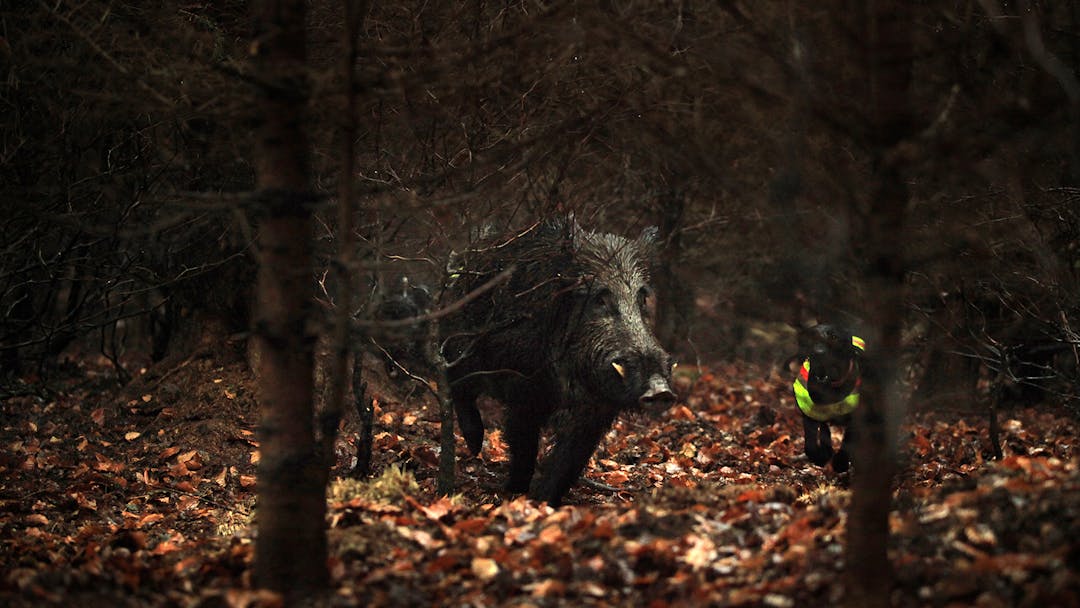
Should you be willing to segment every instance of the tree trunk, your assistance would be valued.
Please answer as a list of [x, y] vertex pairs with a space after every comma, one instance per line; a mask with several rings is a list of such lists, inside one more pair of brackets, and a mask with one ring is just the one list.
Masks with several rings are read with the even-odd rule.
[[[360, 20], [366, 9], [354, 0], [345, 0], [343, 54], [344, 106], [341, 126], [342, 148], [342, 173], [340, 177], [337, 229], [337, 261], [332, 265], [335, 293], [334, 323], [329, 342], [330, 354], [329, 368], [326, 379], [329, 384], [329, 395], [320, 419], [323, 456], [327, 470], [331, 470], [335, 463], [335, 440], [339, 424], [344, 414], [344, 405], [349, 382], [348, 365], [351, 344], [364, 339], [350, 340], [350, 327], [354, 305], [353, 269], [355, 244], [353, 221], [355, 190], [355, 143], [358, 127], [356, 113], [355, 67]], [[355, 353], [356, 363], [351, 371], [354, 380], [362, 383], [362, 355]]]
[[676, 353], [686, 349], [689, 336], [689, 318], [693, 314], [694, 296], [692, 289], [676, 270], [680, 265], [682, 254], [682, 228], [684, 221], [685, 195], [677, 185], [671, 187], [663, 199], [660, 208], [660, 237], [664, 243], [659, 262], [660, 266], [654, 278], [658, 294], [656, 329], [657, 338], [668, 352]]
[[261, 421], [258, 490], [258, 527], [253, 584], [295, 597], [325, 589], [328, 584], [325, 502], [326, 469], [315, 446], [313, 410], [313, 338], [309, 324], [312, 301], [312, 236], [307, 139], [303, 129], [302, 114], [308, 96], [305, 79], [305, 3], [301, 0], [265, 0], [255, 3], [254, 36], [251, 50], [256, 81], [258, 184], [262, 205], [258, 239], [259, 265], [254, 326]]
[[454, 433], [455, 419], [447, 374], [447, 363], [440, 349], [439, 332], [439, 324], [442, 320], [434, 320], [428, 324], [428, 333], [425, 344], [425, 355], [433, 370], [437, 385], [434, 392], [439, 404], [440, 424], [440, 454], [436, 490], [438, 494], [448, 496], [453, 493], [456, 483], [456, 439]]
[[866, 309], [876, 332], [876, 342], [869, 345], [872, 379], [863, 390], [865, 401], [855, 414], [859, 440], [856, 449], [852, 499], [847, 532], [847, 605], [863, 608], [890, 605], [892, 573], [887, 554], [891, 487], [896, 467], [895, 457], [896, 425], [904, 409], [897, 392], [897, 360], [900, 353], [904, 270], [903, 252], [905, 219], [909, 195], [902, 173], [904, 156], [899, 149], [910, 135], [909, 93], [912, 55], [912, 9], [897, 2], [878, 1], [868, 5], [865, 19], [867, 100], [870, 119], [869, 143], [875, 156], [873, 184], [861, 215], [854, 224], [862, 229], [856, 232]]
[[367, 384], [363, 379], [363, 351], [358, 351], [354, 357], [352, 382], [355, 407], [359, 422], [357, 441], [356, 465], [350, 472], [351, 478], [362, 479], [371, 475], [371, 463], [373, 435], [373, 401], [367, 390]]

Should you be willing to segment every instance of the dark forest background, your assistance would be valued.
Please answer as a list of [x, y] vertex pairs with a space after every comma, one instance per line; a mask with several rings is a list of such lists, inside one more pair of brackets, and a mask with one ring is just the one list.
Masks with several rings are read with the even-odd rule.
[[[372, 3], [364, 10], [355, 78], [359, 132], [356, 140], [358, 315], [364, 317], [403, 274], [438, 288], [451, 251], [479, 235], [525, 226], [537, 218], [572, 211], [586, 224], [622, 233], [657, 224], [667, 245], [659, 278], [662, 340], [684, 359], [781, 358], [792, 328], [817, 318], [859, 325], [865, 296], [850, 275], [865, 247], [858, 229], [866, 214], [873, 146], [859, 64], [861, 39], [849, 21], [859, 3], [826, 9], [793, 3], [477, 3]], [[76, 341], [113, 359], [123, 379], [125, 352], [149, 350], [155, 359], [237, 339], [247, 330], [254, 274], [251, 247], [258, 207], [253, 198], [250, 24], [244, 2], [88, 3], [14, 2], [2, 11], [2, 242], [0, 351], [5, 376], [48, 369]], [[911, 207], [901, 240], [907, 254], [905, 344], [923, 398], [972, 394], [982, 366], [1014, 358], [1012, 380], [1072, 395], [1047, 375], [1075, 380], [1078, 251], [1080, 162], [1078, 62], [1080, 9], [1071, 3], [999, 4], [990, 1], [912, 4], [910, 136], [895, 153], [903, 156]], [[340, 6], [315, 1], [308, 10], [310, 99], [307, 118], [319, 208], [318, 245], [325, 264], [339, 239], [333, 219], [343, 113]]]

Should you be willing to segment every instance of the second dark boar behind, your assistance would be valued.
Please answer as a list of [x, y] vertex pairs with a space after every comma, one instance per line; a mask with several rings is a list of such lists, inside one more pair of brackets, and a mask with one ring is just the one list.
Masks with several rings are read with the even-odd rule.
[[[524, 232], [480, 244], [462, 255], [455, 271], [454, 294], [460, 298], [510, 268], [514, 269], [508, 280], [470, 302], [443, 322], [443, 349], [447, 361], [451, 395], [462, 434], [474, 455], [482, 448], [484, 425], [475, 402], [481, 392], [497, 398], [505, 405], [504, 432], [511, 454], [508, 489], [557, 506], [581, 473], [601, 439], [621, 411], [648, 405], [668, 405], [674, 401], [671, 385], [671, 359], [659, 345], [648, 323], [647, 302], [651, 297], [648, 270], [655, 247], [656, 230], [648, 229], [635, 239], [584, 230], [572, 219], [548, 220]], [[541, 429], [556, 410], [565, 410], [555, 431], [555, 443], [533, 481]]]

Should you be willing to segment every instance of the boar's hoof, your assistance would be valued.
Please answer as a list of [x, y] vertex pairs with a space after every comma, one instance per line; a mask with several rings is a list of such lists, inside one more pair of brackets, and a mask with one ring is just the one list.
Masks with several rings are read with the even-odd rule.
[[668, 406], [674, 404], [676, 398], [667, 381], [662, 377], [657, 374], [650, 378], [648, 388], [639, 398], [639, 402], [643, 405], [657, 405]]

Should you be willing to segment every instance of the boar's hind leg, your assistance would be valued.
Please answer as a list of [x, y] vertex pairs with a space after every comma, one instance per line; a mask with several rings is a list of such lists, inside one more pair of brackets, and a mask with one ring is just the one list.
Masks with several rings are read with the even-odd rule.
[[539, 445], [540, 431], [547, 418], [540, 409], [521, 404], [509, 404], [506, 409], [504, 433], [510, 452], [510, 468], [505, 490], [512, 493], [522, 493], [528, 490], [535, 469]]
[[477, 392], [471, 384], [457, 385], [451, 383], [451, 397], [456, 415], [460, 432], [464, 438], [471, 454], [475, 456], [481, 452], [483, 442], [484, 426], [482, 418], [476, 404]]
[[579, 478], [600, 441], [611, 425], [615, 415], [601, 415], [584, 420], [573, 420], [568, 424], [557, 430], [556, 442], [543, 464], [542, 476], [530, 491], [530, 497], [537, 500], [545, 501], [553, 507], [559, 506], [564, 496]]

